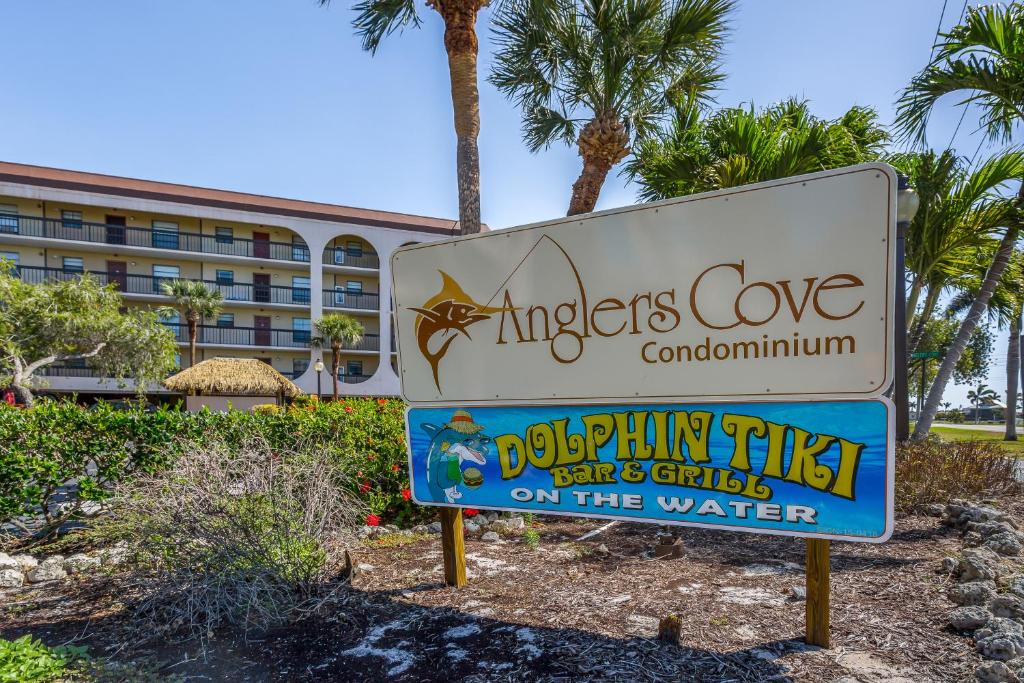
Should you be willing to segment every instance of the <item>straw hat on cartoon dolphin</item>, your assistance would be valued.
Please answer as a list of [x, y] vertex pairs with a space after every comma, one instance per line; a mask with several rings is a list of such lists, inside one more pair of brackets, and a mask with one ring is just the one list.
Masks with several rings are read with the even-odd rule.
[[486, 427], [474, 422], [470, 412], [463, 410], [456, 410], [450, 421], [444, 425], [444, 428], [451, 429], [459, 433], [472, 435], [481, 431]]

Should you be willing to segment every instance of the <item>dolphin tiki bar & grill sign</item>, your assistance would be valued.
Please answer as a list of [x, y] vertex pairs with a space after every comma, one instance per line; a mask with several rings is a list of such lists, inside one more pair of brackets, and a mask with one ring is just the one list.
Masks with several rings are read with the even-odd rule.
[[885, 164], [868, 164], [400, 249], [391, 260], [402, 395], [406, 400], [412, 495], [417, 503], [441, 506], [447, 581], [464, 583], [460, 506], [520, 510], [799, 536], [808, 538], [808, 641], [828, 644], [828, 540], [885, 542], [893, 525], [893, 409], [883, 395], [893, 381], [896, 176]]

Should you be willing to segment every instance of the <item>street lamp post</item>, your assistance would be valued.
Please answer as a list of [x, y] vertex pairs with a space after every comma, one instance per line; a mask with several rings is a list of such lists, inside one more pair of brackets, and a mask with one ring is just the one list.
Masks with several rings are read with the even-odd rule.
[[910, 187], [908, 178], [900, 173], [898, 179], [896, 237], [896, 272], [895, 313], [894, 317], [895, 333], [894, 351], [895, 357], [894, 400], [896, 411], [896, 442], [903, 442], [909, 440], [909, 407], [907, 365], [907, 325], [905, 247], [906, 232], [918, 208], [919, 199], [915, 191]]
[[319, 399], [322, 393], [321, 380], [321, 374], [325, 367], [322, 359], [317, 359], [317, 360], [314, 366], [314, 369], [317, 375], [317, 398]]

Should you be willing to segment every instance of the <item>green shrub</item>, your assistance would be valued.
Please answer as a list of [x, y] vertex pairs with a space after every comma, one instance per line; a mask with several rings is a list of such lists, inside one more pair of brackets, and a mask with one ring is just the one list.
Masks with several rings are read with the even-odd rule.
[[901, 445], [897, 448], [895, 480], [896, 495], [895, 502], [898, 509], [909, 510], [919, 505], [930, 503], [945, 503], [954, 498], [966, 498], [1003, 495], [1020, 490], [1020, 485], [1014, 477], [1015, 459], [995, 443], [980, 441], [957, 441], [943, 442], [936, 435], [920, 442]]
[[[139, 405], [122, 410], [101, 402], [87, 409], [68, 401], [40, 401], [31, 409], [0, 408], [0, 523], [20, 517], [40, 517], [50, 527], [77, 513], [81, 502], [106, 500], [112, 486], [141, 473], [151, 474], [165, 468], [180, 454], [182, 443], [217, 442], [236, 449], [255, 436], [265, 440], [273, 449], [291, 451], [300, 443], [321, 449], [353, 473], [352, 489], [379, 520], [408, 525], [428, 516], [430, 511], [414, 506], [408, 499], [409, 482], [403, 420], [404, 403], [387, 399], [347, 399], [339, 402], [301, 401], [284, 410], [266, 413], [243, 411], [190, 413], [166, 407], [149, 413]], [[77, 486], [72, 489], [67, 508], [57, 509], [53, 502], [63, 486], [77, 479]]]
[[76, 665], [86, 659], [86, 648], [65, 646], [49, 647], [29, 634], [12, 641], [0, 639], [0, 683], [32, 683], [62, 680], [75, 673], [74, 669]]
[[936, 414], [935, 421], [957, 424], [963, 423], [965, 420], [963, 412], [958, 409], [952, 409], [954, 410], [938, 411]]

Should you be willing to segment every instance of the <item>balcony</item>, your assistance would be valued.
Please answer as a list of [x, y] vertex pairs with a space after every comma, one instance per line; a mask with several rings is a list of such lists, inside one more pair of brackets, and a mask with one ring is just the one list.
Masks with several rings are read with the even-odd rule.
[[[238, 327], [224, 327], [212, 325], [199, 325], [196, 343], [203, 345], [232, 346], [264, 348], [268, 347], [305, 349], [311, 346], [311, 332], [302, 330]], [[379, 351], [379, 334], [366, 334], [358, 344], [344, 346], [345, 351]], [[173, 331], [179, 344], [189, 343], [188, 327], [186, 323], [165, 322], [165, 325]]]
[[324, 250], [322, 263], [325, 265], [379, 270], [379, 259], [376, 253], [358, 252], [350, 251], [341, 247], [333, 248], [329, 247]]
[[93, 243], [174, 251], [308, 263], [310, 259], [309, 249], [306, 245], [172, 231], [46, 218], [4, 215], [0, 223], [0, 238], [4, 235]]
[[337, 290], [323, 290], [323, 308], [340, 308], [373, 311], [379, 311], [379, 294], [366, 292], [353, 292], [342, 289]]
[[[310, 305], [311, 292], [309, 288], [290, 287], [245, 283], [229, 283], [205, 280], [206, 284], [222, 293], [226, 303], [237, 302], [265, 304], [280, 304], [306, 307]], [[178, 278], [163, 278], [144, 275], [90, 271], [89, 274], [96, 278], [104, 285], [113, 283], [121, 293], [154, 296], [164, 296], [161, 284], [172, 282]], [[37, 284], [48, 280], [63, 281], [72, 279], [84, 273], [56, 268], [21, 266], [16, 269], [21, 279], [32, 284]]]

